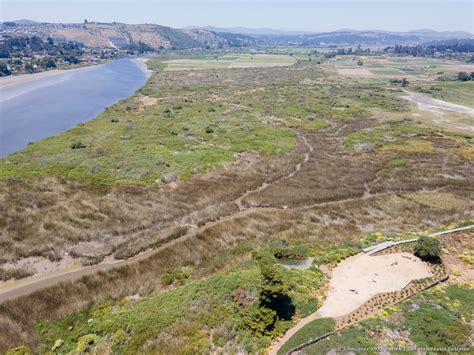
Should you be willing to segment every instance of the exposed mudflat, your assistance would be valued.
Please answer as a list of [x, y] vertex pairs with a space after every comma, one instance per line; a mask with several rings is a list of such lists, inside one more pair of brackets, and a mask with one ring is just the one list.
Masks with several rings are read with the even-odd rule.
[[454, 111], [458, 113], [462, 113], [474, 116], [474, 109], [463, 105], [455, 104], [444, 101], [443, 100], [435, 99], [425, 95], [417, 93], [409, 93], [410, 95], [401, 97], [405, 99], [417, 103], [420, 110], [432, 111], [439, 112], [440, 109]]

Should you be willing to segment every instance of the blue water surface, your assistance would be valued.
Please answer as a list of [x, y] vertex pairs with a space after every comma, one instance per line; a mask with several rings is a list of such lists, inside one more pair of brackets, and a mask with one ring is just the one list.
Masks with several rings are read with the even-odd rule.
[[132, 59], [122, 58], [107, 64], [66, 71], [60, 74], [8, 87], [0, 88], [0, 158], [23, 148], [29, 143], [64, 131], [80, 123], [95, 117], [107, 107], [131, 95], [147, 81], [147, 74], [134, 63]]

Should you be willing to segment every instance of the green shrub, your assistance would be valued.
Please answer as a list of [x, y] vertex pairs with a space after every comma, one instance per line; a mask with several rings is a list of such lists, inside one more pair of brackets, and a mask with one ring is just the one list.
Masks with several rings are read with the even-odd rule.
[[172, 268], [164, 273], [161, 278], [161, 282], [163, 286], [168, 286], [176, 282], [179, 285], [183, 285], [190, 275], [182, 270], [181, 268]]
[[30, 355], [31, 353], [30, 349], [28, 347], [24, 346], [20, 346], [9, 350], [4, 354], [6, 355]]
[[392, 166], [398, 167], [401, 166], [405, 166], [409, 164], [410, 162], [410, 160], [409, 159], [401, 158], [399, 159], [395, 159], [390, 162]]
[[355, 247], [344, 245], [337, 246], [332, 247], [326, 251], [322, 252], [315, 258], [314, 262], [319, 265], [324, 264], [328, 264], [335, 265], [344, 259], [353, 255], [357, 254], [361, 249]]
[[410, 337], [418, 347], [438, 347], [467, 346], [471, 332], [469, 325], [463, 322], [448, 310], [437, 305], [427, 304], [422, 304], [418, 310], [414, 311], [409, 311], [406, 315], [405, 325], [412, 335]]
[[426, 236], [421, 236], [417, 241], [414, 247], [414, 251], [416, 255], [425, 260], [438, 260], [441, 254], [441, 246], [439, 240]]
[[96, 340], [96, 335], [94, 334], [88, 334], [86, 335], [85, 335], [80, 338], [79, 339], [77, 344], [76, 351], [77, 352], [81, 353], [86, 351], [87, 350], [89, 346], [93, 345]]
[[305, 246], [300, 244], [293, 246], [289, 246], [286, 241], [276, 241], [269, 244], [269, 250], [272, 255], [278, 259], [286, 258], [289, 259], [305, 259], [309, 253], [309, 249]]
[[77, 142], [72, 143], [70, 147], [72, 149], [79, 149], [86, 148], [86, 147], [81, 141], [77, 141]]

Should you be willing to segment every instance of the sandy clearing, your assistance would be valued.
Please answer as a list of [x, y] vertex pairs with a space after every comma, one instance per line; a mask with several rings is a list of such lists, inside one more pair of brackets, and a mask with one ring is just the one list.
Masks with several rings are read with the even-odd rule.
[[[320, 318], [327, 317], [327, 314], [336, 313], [340, 313], [338, 310], [341, 304], [343, 307], [346, 302], [351, 302], [352, 306], [346, 308], [351, 308], [359, 301], [355, 302], [354, 296], [366, 294], [365, 287], [360, 280], [366, 280], [372, 275], [376, 273], [379, 278], [385, 276], [386, 280], [380, 283], [378, 279], [374, 279], [381, 285], [388, 282], [388, 290], [379, 292], [393, 291], [393, 284], [402, 285], [398, 290], [402, 289], [410, 280], [431, 276], [427, 266], [418, 258], [409, 253], [398, 253], [376, 256], [361, 253], [344, 260], [333, 270], [333, 274], [329, 286], [329, 291], [324, 305], [318, 310], [307, 317], [299, 320], [295, 326], [290, 329], [268, 349], [268, 355], [276, 355], [281, 347], [295, 334], [306, 325], [315, 320]], [[331, 291], [331, 286], [338, 281], [334, 281], [334, 273], [343, 265], [341, 273], [343, 279], [348, 279], [347, 287], [353, 282], [357, 283], [357, 294], [351, 291], [351, 295], [347, 298], [339, 298], [340, 305], [334, 304], [330, 305], [332, 297], [337, 296], [336, 291], [339, 286], [343, 293], [345, 287], [338, 284]], [[437, 232], [428, 235], [432, 237], [446, 235], [451, 233], [473, 229], [474, 225], [466, 226]], [[352, 279], [345, 275], [344, 269], [349, 269], [352, 274]], [[362, 269], [354, 269], [354, 265], [362, 265]], [[401, 263], [392, 266], [392, 263], [401, 259]], [[348, 265], [351, 260], [358, 260], [355, 264]], [[374, 283], [371, 277], [369, 284]], [[385, 266], [380, 269], [380, 263]], [[358, 307], [356, 306], [347, 313]], [[388, 275], [386, 272], [388, 267]], [[396, 259], [386, 258], [391, 257]], [[405, 284], [403, 282], [407, 280]]]
[[336, 317], [348, 314], [377, 294], [383, 292], [397, 291], [403, 289], [410, 281], [431, 276], [428, 267], [417, 257], [409, 253], [398, 253], [374, 256], [361, 253], [344, 260], [333, 270], [326, 299], [322, 307], [312, 314], [302, 319], [271, 347], [268, 352], [269, 355], [276, 355], [281, 347], [304, 326], [317, 319], [327, 317]]
[[139, 99], [140, 103], [144, 105], [145, 106], [152, 106], [157, 104], [158, 102], [158, 98], [147, 96], [140, 96]]
[[149, 58], [140, 57], [138, 58], [133, 58], [132, 60], [149, 78], [153, 73], [153, 71], [149, 69], [146, 63], [149, 59]]
[[359, 77], [372, 78], [376, 76], [372, 73], [372, 72], [365, 68], [348, 68], [336, 67], [337, 73], [343, 76], [354, 77]]
[[409, 95], [400, 97], [402, 98], [416, 103], [420, 111], [423, 111], [432, 116], [429, 121], [445, 127], [466, 132], [474, 132], [474, 119], [473, 121], [474, 112], [473, 108], [457, 104], [446, 102], [442, 100], [432, 98], [422, 94], [405, 91]]
[[320, 317], [335, 317], [342, 316], [351, 312], [377, 294], [383, 292], [399, 291], [405, 287], [410, 281], [431, 276], [428, 268], [421, 260], [412, 254], [408, 253], [398, 253], [393, 254], [373, 256], [365, 254], [359, 254], [344, 260], [334, 269], [329, 286], [327, 298], [324, 304], [318, 311]]

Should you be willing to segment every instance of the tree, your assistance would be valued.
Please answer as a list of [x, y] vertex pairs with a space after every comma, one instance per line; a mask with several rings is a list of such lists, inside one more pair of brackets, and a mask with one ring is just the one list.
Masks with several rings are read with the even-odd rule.
[[263, 279], [260, 290], [260, 295], [259, 297], [261, 305], [275, 311], [279, 319], [290, 320], [296, 310], [291, 299], [287, 293], [289, 289], [283, 280], [282, 276], [276, 265], [276, 261], [274, 257], [268, 253], [260, 253], [257, 258]]
[[415, 254], [421, 258], [427, 260], [438, 260], [441, 254], [441, 246], [439, 240], [432, 238], [433, 237], [421, 236], [417, 241], [415, 245], [414, 250]]
[[458, 75], [458, 80], [461, 81], [467, 81], [471, 79], [471, 76], [466, 72], [459, 72]]
[[357, 63], [358, 66], [363, 66], [363, 62], [360, 58]]
[[12, 74], [10, 69], [9, 69], [7, 64], [3, 62], [0, 62], [0, 76], [7, 76]]
[[273, 330], [276, 319], [276, 312], [270, 309], [260, 306], [255, 303], [247, 309], [243, 317], [242, 322], [242, 327], [248, 330], [253, 334], [259, 337], [263, 336], [267, 334]]
[[263, 336], [271, 333], [278, 328], [279, 320], [290, 320], [295, 312], [295, 307], [287, 293], [289, 288], [284, 281], [282, 276], [276, 265], [276, 259], [269, 252], [260, 252], [253, 255], [258, 262], [262, 278], [258, 299], [245, 309], [243, 316], [242, 327], [250, 331], [257, 336]]

